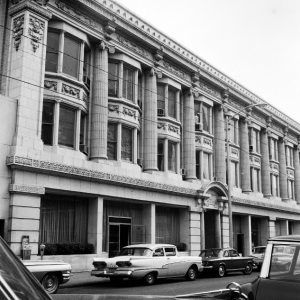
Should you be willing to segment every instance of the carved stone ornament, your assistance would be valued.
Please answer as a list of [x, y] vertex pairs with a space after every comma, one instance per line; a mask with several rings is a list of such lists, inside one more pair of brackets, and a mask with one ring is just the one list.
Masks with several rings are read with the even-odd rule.
[[57, 91], [57, 83], [58, 82], [54, 81], [45, 80], [44, 83], [44, 87], [49, 90], [56, 91]]
[[[30, 0], [30, 1], [42, 6], [46, 6], [48, 4], [49, 0]], [[11, 0], [11, 4], [14, 5], [15, 5], [21, 2], [24, 2], [24, 0]]]
[[175, 133], [179, 134], [179, 128], [173, 125], [169, 124], [168, 125], [168, 130]]
[[23, 29], [24, 23], [24, 15], [21, 15], [13, 20], [13, 34], [14, 44], [16, 51], [18, 51], [21, 41], [21, 36], [22, 38], [24, 27]]
[[128, 108], [127, 107], [123, 107], [123, 114], [126, 115], [131, 116], [129, 117], [134, 117], [136, 120], [136, 111]]
[[40, 44], [43, 38], [44, 33], [45, 23], [42, 21], [32, 16], [30, 16], [29, 23], [29, 27], [28, 32], [31, 39], [31, 43], [33, 47], [33, 50], [35, 53]]
[[111, 112], [117, 112], [118, 114], [119, 110], [119, 105], [109, 104], [108, 106], [108, 110]]
[[62, 92], [66, 94], [69, 94], [70, 96], [75, 97], [79, 99], [80, 97], [80, 90], [78, 89], [65, 84], [63, 84], [62, 87]]

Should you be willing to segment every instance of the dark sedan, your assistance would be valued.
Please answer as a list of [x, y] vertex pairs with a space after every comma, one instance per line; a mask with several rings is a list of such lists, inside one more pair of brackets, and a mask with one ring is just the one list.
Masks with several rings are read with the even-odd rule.
[[204, 269], [204, 273], [207, 272], [214, 273], [221, 277], [225, 276], [225, 274], [229, 272], [240, 271], [247, 275], [251, 274], [253, 270], [253, 257], [245, 257], [240, 255], [235, 249], [229, 248], [222, 249], [220, 248], [212, 248], [210, 249], [201, 250], [200, 255], [202, 259]]

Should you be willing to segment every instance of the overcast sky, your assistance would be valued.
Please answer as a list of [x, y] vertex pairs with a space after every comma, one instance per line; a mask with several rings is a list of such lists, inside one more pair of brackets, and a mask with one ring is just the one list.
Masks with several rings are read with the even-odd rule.
[[165, 34], [197, 55], [278, 109], [300, 123], [300, 0], [115, 0]]

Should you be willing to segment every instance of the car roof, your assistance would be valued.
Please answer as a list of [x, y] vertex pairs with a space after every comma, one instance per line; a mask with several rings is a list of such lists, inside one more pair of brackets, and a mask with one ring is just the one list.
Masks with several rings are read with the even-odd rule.
[[169, 244], [137, 244], [133, 245], [129, 245], [122, 248], [147, 248], [152, 249], [162, 247], [175, 247], [175, 245]]
[[291, 242], [300, 242], [300, 235], [286, 235], [284, 236], [278, 236], [270, 238], [269, 237], [269, 241], [274, 241]]
[[217, 250], [224, 250], [222, 251], [229, 250], [237, 250], [233, 248], [225, 247], [227, 248], [210, 248], [200, 250], [202, 251]]

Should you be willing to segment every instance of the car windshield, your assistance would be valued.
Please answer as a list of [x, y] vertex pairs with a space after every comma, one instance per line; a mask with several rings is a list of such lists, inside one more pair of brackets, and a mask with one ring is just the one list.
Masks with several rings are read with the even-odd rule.
[[[5, 281], [20, 300], [50, 300], [50, 298], [30, 272], [26, 268], [18, 258], [14, 255], [10, 249], [0, 237], [0, 278], [1, 284], [5, 284], [4, 281]], [[3, 299], [1, 292], [1, 285], [0, 288], [0, 299]]]
[[120, 253], [119, 255], [122, 256], [152, 256], [153, 251], [151, 249], [144, 247], [136, 247], [134, 248], [123, 248]]
[[221, 256], [222, 252], [222, 250], [220, 249], [206, 249], [208, 250], [203, 250], [200, 252], [200, 256], [203, 258], [216, 257], [216, 258]]

